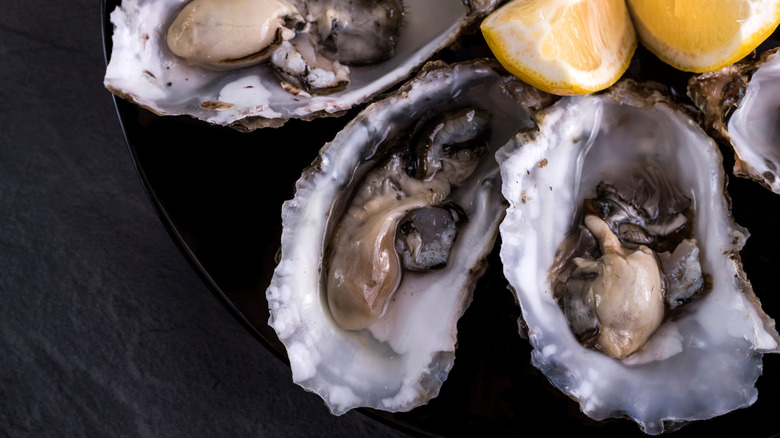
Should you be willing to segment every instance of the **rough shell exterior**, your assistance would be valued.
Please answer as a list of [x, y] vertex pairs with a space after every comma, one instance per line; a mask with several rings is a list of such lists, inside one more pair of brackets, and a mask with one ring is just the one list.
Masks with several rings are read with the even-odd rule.
[[495, 8], [498, 0], [480, 0], [468, 2], [445, 0], [404, 1], [406, 9], [402, 31], [396, 50], [396, 57], [376, 65], [351, 68], [351, 84], [344, 90], [330, 95], [314, 96], [297, 95], [286, 91], [267, 65], [228, 71], [218, 71], [190, 65], [172, 54], [164, 41], [167, 28], [183, 4], [182, 0], [124, 0], [120, 6], [110, 14], [114, 26], [113, 47], [104, 82], [105, 86], [114, 93], [160, 115], [188, 115], [214, 124], [231, 126], [241, 130], [280, 126], [289, 118], [310, 119], [323, 116], [337, 116], [406, 78], [439, 50], [456, 41], [460, 34]]
[[780, 194], [780, 94], [780, 48], [775, 48], [758, 55], [754, 54], [740, 62], [716, 71], [695, 76], [689, 82], [688, 93], [701, 111], [701, 123], [710, 134], [732, 147], [735, 154], [734, 174], [755, 180], [770, 190]]
[[[778, 334], [771, 319], [762, 310], [741, 267], [739, 254], [748, 232], [733, 222], [728, 201], [724, 196], [725, 180], [721, 157], [713, 141], [696, 124], [677, 109], [661, 92], [624, 80], [606, 94], [565, 98], [537, 115], [538, 127], [518, 135], [498, 152], [503, 182], [503, 192], [510, 204], [500, 230], [503, 243], [501, 253], [505, 274], [517, 295], [532, 347], [532, 363], [545, 374], [552, 384], [577, 401], [585, 414], [597, 420], [625, 416], [632, 418], [648, 434], [657, 434], [691, 420], [710, 418], [753, 403], [758, 395], [754, 383], [761, 373], [763, 353], [778, 351]], [[548, 273], [560, 243], [571, 228], [578, 206], [606, 173], [622, 169], [625, 164], [650, 158], [669, 171], [671, 180], [693, 200], [695, 213], [694, 235], [702, 244], [702, 269], [712, 276], [713, 290], [676, 317], [666, 320], [643, 350], [620, 362], [578, 344], [552, 294]]]
[[286, 347], [295, 382], [321, 396], [334, 414], [341, 414], [352, 408], [364, 406], [390, 411], [405, 411], [425, 403], [437, 394], [455, 359], [457, 322], [470, 302], [476, 281], [484, 269], [484, 259], [492, 248], [505, 205], [501, 197], [497, 166], [491, 153], [483, 157], [482, 164], [469, 182], [451, 194], [453, 200], [464, 208], [469, 220], [456, 239], [447, 268], [429, 273], [406, 274], [384, 315], [365, 329], [354, 331], [341, 329], [330, 315], [322, 286], [323, 253], [328, 239], [328, 223], [339, 213], [332, 208], [363, 162], [371, 162], [379, 145], [405, 125], [427, 113], [462, 105], [479, 105], [488, 110], [495, 109], [492, 146], [493, 152], [506, 141], [519, 126], [530, 126], [529, 107], [549, 105], [549, 97], [508, 75], [494, 62], [479, 61], [450, 67], [437, 63], [429, 64], [417, 78], [386, 98], [367, 107], [330, 143], [325, 145], [317, 162], [303, 173], [297, 184], [295, 198], [285, 203], [282, 212], [283, 227], [281, 259], [267, 292], [271, 316], [269, 321]]

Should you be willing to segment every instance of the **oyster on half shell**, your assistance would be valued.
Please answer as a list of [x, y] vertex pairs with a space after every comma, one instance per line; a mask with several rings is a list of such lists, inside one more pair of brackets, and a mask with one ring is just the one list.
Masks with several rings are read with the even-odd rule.
[[703, 117], [702, 123], [713, 136], [732, 146], [735, 156], [734, 174], [752, 179], [780, 195], [780, 48], [775, 48], [758, 55], [753, 55], [740, 62], [716, 71], [695, 76], [689, 80], [688, 93], [702, 113]]
[[778, 352], [779, 339], [774, 322], [763, 311], [743, 271], [739, 253], [749, 233], [733, 221], [724, 191], [726, 182], [719, 151], [713, 141], [667, 97], [664, 87], [624, 80], [603, 94], [564, 98], [536, 115], [537, 127], [518, 134], [497, 153], [503, 181], [503, 193], [510, 204], [501, 227], [503, 269], [519, 301], [533, 351], [532, 362], [557, 388], [578, 401], [583, 413], [597, 420], [625, 416], [635, 420], [646, 433], [657, 434], [690, 421], [709, 418], [752, 404], [758, 395], [754, 385], [761, 373], [763, 353]]
[[[103, 83], [110, 91], [160, 115], [187, 115], [215, 124], [248, 130], [269, 126], [280, 126], [288, 119], [339, 115], [408, 77], [436, 52], [454, 42], [464, 30], [495, 8], [498, 0], [397, 0], [344, 2], [324, 0], [191, 0], [124, 0], [110, 15], [114, 28], [112, 52]], [[363, 21], [369, 22], [368, 29], [358, 29]], [[202, 12], [206, 5], [211, 5], [214, 11]], [[212, 20], [217, 23], [209, 26], [202, 24]], [[246, 36], [239, 30], [250, 29]]]
[[453, 66], [430, 62], [418, 77], [385, 98], [367, 107], [321, 150], [319, 159], [297, 181], [295, 198], [283, 204], [281, 258], [266, 293], [271, 315], [269, 322], [286, 347], [295, 383], [320, 395], [335, 415], [359, 406], [391, 411], [408, 411], [436, 396], [454, 362], [458, 320], [470, 302], [474, 288], [485, 267], [485, 258], [492, 249], [505, 208], [494, 152], [521, 127], [530, 125], [530, 109], [548, 105], [553, 99], [503, 71], [494, 61], [477, 61]]

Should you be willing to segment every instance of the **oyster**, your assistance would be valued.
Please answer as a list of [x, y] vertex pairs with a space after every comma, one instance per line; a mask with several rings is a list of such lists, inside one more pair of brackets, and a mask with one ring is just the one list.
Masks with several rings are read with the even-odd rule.
[[320, 395], [335, 415], [362, 405], [389, 411], [407, 411], [436, 396], [454, 361], [458, 319], [468, 306], [478, 277], [482, 274], [506, 206], [500, 194], [499, 173], [493, 154], [519, 127], [530, 126], [530, 109], [549, 104], [551, 98], [505, 72], [492, 60], [447, 66], [441, 63], [429, 63], [418, 77], [384, 99], [367, 107], [321, 150], [320, 157], [298, 180], [295, 197], [283, 205], [281, 257], [267, 292], [271, 316], [269, 321], [286, 347], [295, 383]]
[[646, 433], [657, 434], [693, 420], [710, 418], [753, 403], [758, 395], [754, 383], [761, 374], [763, 353], [778, 352], [779, 337], [772, 320], [764, 313], [742, 269], [739, 254], [749, 233], [734, 223], [724, 191], [726, 182], [721, 157], [713, 141], [669, 99], [663, 87], [624, 80], [604, 94], [565, 98], [535, 116], [539, 126], [517, 135], [498, 152], [505, 198], [511, 203], [501, 227], [503, 269], [517, 296], [533, 349], [532, 362], [557, 388], [578, 401], [583, 412], [596, 420], [624, 416], [632, 418]]
[[436, 52], [455, 41], [464, 30], [493, 9], [499, 0], [407, 0], [359, 1], [343, 2], [324, 0], [191, 0], [125, 0], [110, 16], [114, 26], [113, 47], [104, 82], [110, 91], [158, 114], [165, 115], [189, 115], [213, 124], [230, 125], [238, 129], [250, 130], [266, 126], [280, 126], [289, 118], [311, 119], [315, 117], [340, 114], [406, 78]]
[[737, 175], [755, 180], [774, 192], [780, 194], [780, 100], [780, 48], [774, 48], [758, 56], [754, 54], [742, 61], [714, 72], [694, 76], [689, 82], [688, 93], [702, 113], [703, 117], [702, 123], [712, 135], [731, 145], [735, 154], [735, 163], [733, 171]]

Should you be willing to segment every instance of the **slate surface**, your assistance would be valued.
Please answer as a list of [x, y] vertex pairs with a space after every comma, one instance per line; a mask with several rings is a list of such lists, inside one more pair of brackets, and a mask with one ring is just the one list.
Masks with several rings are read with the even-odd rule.
[[[176, 248], [156, 215], [137, 176], [121, 132], [110, 94], [104, 88], [100, 0], [49, 2], [41, 0], [4, 0], [0, 21], [0, 349], [0, 437], [95, 436], [214, 437], [406, 436], [355, 411], [338, 418], [331, 416], [319, 398], [293, 385], [289, 369], [246, 331], [211, 294]], [[766, 357], [761, 395], [755, 406], [713, 421], [687, 427], [680, 432], [718, 429], [721, 437], [754, 424], [754, 436], [779, 436], [771, 414], [777, 407], [776, 385], [777, 355]], [[563, 399], [558, 406], [570, 408], [549, 413], [561, 423], [578, 421], [575, 404]], [[767, 272], [778, 264], [760, 254], [749, 263]], [[777, 241], [774, 232], [766, 243], [760, 227], [751, 227], [754, 246]], [[758, 281], [766, 287], [759, 291], [766, 305], [776, 299], [769, 281]], [[606, 430], [595, 426], [582, 432], [606, 436]], [[753, 210], [745, 210], [739, 220], [748, 225]], [[752, 222], [777, 222], [773, 217]], [[539, 376], [528, 384], [543, 382]]]
[[104, 69], [99, 0], [48, 1], [38, 0], [4, 0], [0, 22], [0, 248], [0, 436], [18, 437], [73, 436], [229, 436], [240, 437], [351, 436], [400, 436], [404, 435], [357, 412], [333, 418], [318, 397], [304, 392], [292, 383], [289, 369], [251, 337], [218, 303], [179, 253], [156, 216], [136, 174], [123, 139], [110, 94], [101, 86]]

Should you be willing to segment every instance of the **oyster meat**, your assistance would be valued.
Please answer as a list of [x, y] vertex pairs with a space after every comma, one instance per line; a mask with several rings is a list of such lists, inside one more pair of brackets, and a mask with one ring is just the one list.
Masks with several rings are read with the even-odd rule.
[[557, 388], [578, 401], [583, 412], [596, 420], [626, 416], [636, 421], [645, 433], [658, 434], [693, 420], [706, 419], [752, 404], [758, 395], [754, 385], [761, 373], [763, 353], [778, 352], [778, 336], [774, 322], [764, 313], [742, 269], [739, 253], [749, 234], [734, 222], [724, 192], [726, 183], [721, 157], [715, 143], [669, 98], [664, 86], [624, 80], [603, 94], [564, 98], [536, 115], [537, 126], [516, 136], [498, 151], [504, 194], [510, 205], [500, 228], [504, 271], [517, 296], [533, 349], [532, 362]]
[[329, 115], [339, 115], [407, 77], [437, 51], [454, 42], [467, 27], [494, 9], [498, 0], [385, 0], [379, 1], [357, 0], [346, 2], [327, 0], [126, 0], [110, 15], [114, 27], [113, 46], [104, 81], [105, 86], [116, 94], [161, 115], [189, 115], [214, 124], [227, 125], [246, 130], [267, 126], [279, 126], [291, 118], [309, 119]]
[[774, 48], [759, 55], [755, 54], [738, 63], [713, 72], [694, 76], [689, 82], [688, 93], [702, 113], [703, 117], [702, 123], [713, 136], [732, 146], [735, 156], [734, 174], [752, 179], [780, 195], [780, 117], [780, 48]]
[[320, 395], [335, 415], [361, 405], [389, 411], [407, 411], [436, 396], [454, 361], [458, 319], [469, 304], [477, 279], [485, 269], [485, 258], [492, 249], [506, 206], [501, 196], [498, 168], [493, 156], [498, 147], [507, 141], [518, 127], [530, 126], [530, 110], [549, 104], [551, 98], [506, 73], [493, 60], [451, 65], [429, 63], [418, 77], [384, 99], [367, 107], [321, 150], [320, 157], [298, 180], [295, 197], [284, 204], [281, 258], [267, 292], [271, 316], [269, 321], [286, 347], [295, 383]]

